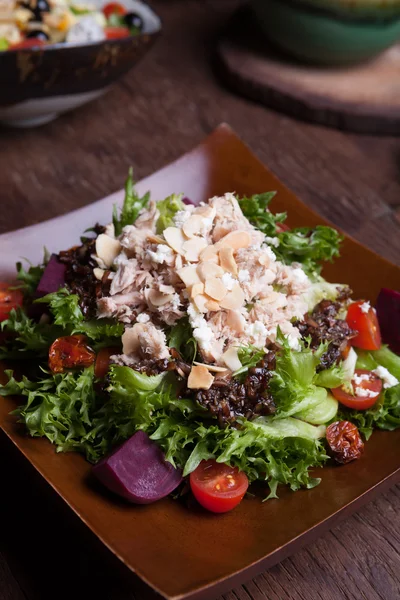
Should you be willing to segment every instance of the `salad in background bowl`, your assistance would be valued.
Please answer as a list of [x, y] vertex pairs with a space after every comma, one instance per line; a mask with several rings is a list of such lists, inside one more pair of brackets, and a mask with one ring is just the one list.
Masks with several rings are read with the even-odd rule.
[[126, 0], [116, 3], [109, 3], [96, 0], [84, 3], [66, 0], [31, 0], [15, 3], [8, 0], [0, 0], [0, 123], [20, 127], [34, 126], [49, 122], [59, 114], [80, 106], [105, 93], [110, 85], [134, 66], [153, 44], [161, 29], [160, 19], [147, 4], [138, 0]]
[[79, 451], [94, 465], [93, 472], [108, 489], [134, 503], [147, 504], [172, 493], [185, 478], [198, 502], [213, 512], [227, 512], [242, 500], [251, 482], [260, 482], [267, 498], [276, 498], [282, 485], [294, 491], [319, 485], [311, 470], [333, 460], [342, 465], [362, 457], [364, 446], [375, 428], [390, 430], [400, 427], [400, 329], [400, 293], [382, 289], [375, 310], [367, 299], [354, 298], [345, 283], [330, 283], [321, 276], [321, 265], [339, 255], [341, 236], [329, 226], [287, 228], [284, 213], [272, 214], [268, 208], [273, 192], [240, 198], [229, 192], [196, 206], [176, 194], [156, 203], [148, 195], [137, 196], [130, 176], [127, 181], [123, 211], [114, 210], [112, 222], [105, 226], [96, 224], [77, 246], [45, 258], [42, 265], [26, 269], [18, 263], [19, 289], [2, 285], [2, 359], [26, 361], [26, 377], [19, 381], [9, 370], [7, 383], [0, 388], [0, 395], [18, 395], [23, 397], [16, 414], [32, 436], [46, 437], [61, 451]]
[[118, 2], [111, 2], [101, 5], [89, 2], [80, 2], [76, 0], [8, 0], [0, 6], [0, 51], [14, 50], [46, 46], [63, 42], [69, 44], [84, 44], [103, 41], [107, 39], [118, 39], [138, 35], [145, 31], [145, 20], [140, 11], [129, 10], [127, 6]]

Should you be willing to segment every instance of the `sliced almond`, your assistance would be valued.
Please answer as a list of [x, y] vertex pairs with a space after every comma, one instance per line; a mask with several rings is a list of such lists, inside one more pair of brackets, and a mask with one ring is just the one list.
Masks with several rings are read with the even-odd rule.
[[179, 254], [184, 254], [183, 249], [183, 245], [186, 240], [182, 232], [182, 230], [176, 227], [168, 227], [163, 232], [165, 239], [170, 247]]
[[220, 310], [220, 306], [219, 303], [214, 300], [209, 299], [207, 303], [206, 301], [205, 307], [208, 311], [212, 312], [216, 312]]
[[219, 254], [220, 264], [223, 270], [231, 274], [236, 276], [238, 272], [237, 265], [234, 256], [232, 247], [227, 247], [219, 249]]
[[209, 371], [204, 365], [194, 365], [192, 368], [188, 378], [188, 382], [187, 385], [189, 389], [203, 389], [207, 390], [213, 385], [214, 378]]
[[214, 277], [209, 277], [205, 282], [205, 293], [213, 299], [219, 301], [221, 301], [227, 295], [227, 290], [221, 279]]
[[162, 306], [166, 304], [172, 300], [172, 294], [164, 294], [161, 292], [155, 289], [151, 289], [146, 296], [146, 298], [150, 304], [154, 307], [158, 307]]
[[166, 239], [165, 239], [152, 233], [147, 236], [147, 240], [151, 242], [151, 243], [167, 245]]
[[190, 296], [193, 300], [197, 295], [205, 293], [204, 292], [204, 284], [200, 282], [193, 285], [190, 291]]
[[213, 221], [216, 215], [216, 208], [209, 205], [198, 206], [193, 212], [193, 215], [200, 215], [204, 218], [209, 219]]
[[104, 269], [98, 268], [94, 268], [93, 271], [93, 273], [96, 279], [101, 280], [102, 280], [103, 276], [106, 271]]
[[183, 264], [182, 258], [181, 255], [176, 255], [175, 262], [175, 270], [180, 270], [182, 268]]
[[198, 283], [201, 283], [201, 279], [198, 277], [196, 266], [186, 266], [176, 271], [178, 275], [185, 285], [188, 288]]
[[232, 291], [228, 292], [224, 298], [220, 303], [221, 308], [232, 310], [240, 309], [243, 306], [245, 299], [244, 293], [239, 284], [237, 284], [233, 287]]
[[110, 237], [105, 234], [100, 234], [96, 239], [96, 253], [98, 257], [102, 260], [107, 267], [111, 267], [114, 261], [120, 252], [121, 250], [121, 245], [119, 241]]
[[234, 372], [240, 369], [242, 366], [241, 362], [238, 357], [238, 353], [237, 348], [233, 347], [229, 347], [227, 351], [223, 353], [222, 358], [222, 360], [231, 371]]
[[206, 305], [209, 300], [206, 296], [202, 294], [199, 294], [194, 297], [193, 302], [199, 312], [203, 313], [207, 313], [207, 309]]
[[188, 238], [192, 238], [196, 235], [200, 235], [202, 229], [203, 223], [203, 217], [199, 215], [193, 215], [186, 220], [182, 227], [183, 232]]
[[194, 365], [204, 366], [205, 367], [211, 372], [222, 373], [226, 373], [227, 371], [227, 369], [228, 368], [215, 365], [210, 365], [202, 363], [200, 363], [196, 361], [194, 361]]
[[249, 247], [251, 243], [251, 235], [246, 231], [242, 231], [238, 230], [236, 231], [232, 231], [220, 239], [214, 246], [219, 250], [222, 248], [231, 248], [234, 250], [236, 250]]
[[173, 294], [175, 293], [175, 289], [173, 286], [169, 285], [160, 284], [159, 287], [160, 292], [164, 294]]
[[144, 330], [143, 324], [137, 323], [130, 328], [126, 328], [121, 338], [123, 347], [123, 353], [129, 356], [136, 353], [140, 350], [139, 334]]
[[226, 323], [230, 329], [240, 334], [245, 331], [245, 320], [242, 314], [237, 310], [227, 310]]
[[200, 257], [201, 261], [208, 261], [218, 263], [219, 259], [218, 254], [218, 252], [214, 245], [209, 245], [200, 253]]
[[200, 262], [197, 267], [197, 273], [202, 281], [206, 281], [208, 278], [213, 277], [220, 278], [224, 275], [224, 270], [218, 265], [212, 262]]
[[186, 259], [190, 262], [196, 262], [199, 260], [199, 256], [202, 250], [207, 247], [207, 243], [205, 239], [197, 236], [184, 242], [182, 246], [183, 253]]

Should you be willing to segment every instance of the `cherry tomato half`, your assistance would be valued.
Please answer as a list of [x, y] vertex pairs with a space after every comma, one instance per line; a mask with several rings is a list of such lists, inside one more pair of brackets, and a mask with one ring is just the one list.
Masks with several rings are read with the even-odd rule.
[[23, 296], [22, 292], [18, 289], [11, 289], [7, 283], [0, 283], [0, 322], [7, 319], [11, 310], [18, 307], [22, 305], [23, 301]]
[[41, 47], [45, 45], [45, 43], [43, 40], [35, 38], [27, 38], [18, 43], [13, 45], [9, 47], [9, 50], [30, 49], [37, 47], [37, 48]]
[[362, 309], [365, 307], [366, 303], [362, 301], [358, 301], [349, 305], [346, 320], [349, 327], [358, 331], [358, 335], [351, 339], [351, 344], [356, 347], [366, 350], [376, 350], [380, 348], [381, 344], [381, 335], [378, 320], [375, 312], [371, 306], [366, 312]]
[[104, 30], [107, 39], [118, 39], [125, 38], [131, 36], [130, 30], [126, 27], [120, 26], [122, 27], [106, 27]]
[[[375, 405], [382, 391], [382, 380], [374, 373], [370, 371], [362, 369], [355, 369], [355, 375], [351, 381], [355, 394], [353, 395], [347, 393], [342, 386], [331, 390], [335, 398], [346, 407], [358, 410], [365, 410]], [[361, 390], [365, 390], [365, 393], [370, 395], [363, 396]], [[357, 395], [357, 388], [361, 393]]]
[[106, 18], [108, 20], [111, 15], [115, 14], [119, 16], [124, 16], [127, 12], [126, 8], [124, 6], [117, 2], [110, 2], [105, 5], [102, 9], [102, 11]]
[[110, 362], [110, 356], [120, 353], [119, 349], [115, 347], [107, 347], [99, 350], [98, 355], [97, 353], [95, 364], [94, 373], [96, 378], [102, 379], [106, 376], [109, 370]]
[[196, 469], [190, 474], [190, 484], [192, 492], [198, 502], [205, 508], [212, 512], [221, 513], [229, 511], [236, 507], [241, 501], [248, 488], [249, 483], [246, 474], [240, 471], [236, 468], [222, 463], [218, 463], [213, 459], [202, 461]]
[[57, 338], [50, 347], [49, 352], [49, 367], [53, 373], [62, 373], [69, 369], [80, 368], [85, 368], [91, 366], [94, 362], [96, 357], [94, 351], [87, 345], [85, 336], [81, 335], [74, 335]]

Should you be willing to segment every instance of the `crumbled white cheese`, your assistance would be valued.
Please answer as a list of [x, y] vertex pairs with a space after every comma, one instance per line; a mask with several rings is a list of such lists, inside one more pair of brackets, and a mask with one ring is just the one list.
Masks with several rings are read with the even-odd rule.
[[264, 324], [260, 321], [258, 320], [246, 326], [245, 333], [250, 337], [256, 338], [257, 336], [261, 335], [266, 338], [268, 334], [268, 330]]
[[173, 255], [173, 250], [168, 246], [164, 244], [158, 244], [155, 252], [151, 250], [147, 250], [146, 253], [147, 257], [154, 262], [158, 264], [162, 264], [166, 262], [167, 259]]
[[272, 249], [267, 245], [263, 245], [262, 248], [265, 254], [269, 257], [271, 261], [276, 261], [276, 256]]
[[360, 305], [360, 308], [363, 313], [367, 314], [371, 308], [371, 306], [369, 302], [367, 301]]
[[238, 278], [240, 283], [245, 283], [249, 281], [250, 279], [250, 274], [248, 270], [246, 269], [240, 269], [238, 273]]
[[292, 272], [292, 276], [293, 278], [296, 283], [303, 283], [308, 282], [308, 278], [305, 272], [300, 268], [294, 268]]
[[381, 378], [383, 382], [383, 386], [385, 389], [393, 387], [399, 384], [399, 383], [398, 379], [391, 374], [385, 367], [381, 366], [380, 366], [373, 370], [373, 371], [377, 376]]
[[173, 309], [176, 310], [178, 309], [181, 304], [181, 302], [179, 294], [175, 293], [174, 293], [171, 301]]
[[360, 385], [363, 381], [368, 381], [370, 380], [370, 376], [367, 374], [363, 374], [359, 375], [355, 374], [353, 378], [353, 380], [356, 385]]
[[173, 219], [175, 226], [181, 229], [183, 225], [188, 219], [191, 215], [191, 211], [189, 210], [181, 210], [183, 211], [178, 211], [175, 215]]
[[137, 316], [136, 321], [138, 323], [145, 323], [150, 321], [150, 316], [146, 313], [142, 313]]
[[200, 232], [200, 233], [202, 236], [206, 236], [208, 234], [212, 227], [213, 223], [213, 219], [205, 217], [204, 217], [202, 221]]
[[364, 388], [360, 387], [356, 387], [354, 391], [356, 396], [364, 398], [373, 398], [378, 396], [380, 392], [375, 392], [371, 390]]
[[270, 245], [277, 247], [279, 246], [280, 242], [279, 238], [266, 236], [265, 238], [265, 242]]
[[189, 319], [190, 324], [193, 330], [193, 336], [196, 340], [202, 350], [206, 351], [210, 350], [211, 346], [211, 342], [214, 338], [214, 334], [212, 330], [208, 325], [206, 321], [202, 315], [196, 310], [192, 304], [189, 304], [187, 311]]
[[222, 282], [228, 291], [231, 291], [233, 288], [236, 282], [236, 281], [232, 276], [230, 273], [224, 273], [222, 277]]
[[292, 350], [299, 351], [300, 351], [301, 347], [300, 343], [298, 338], [293, 335], [288, 334], [284, 336], [288, 342], [289, 346]]

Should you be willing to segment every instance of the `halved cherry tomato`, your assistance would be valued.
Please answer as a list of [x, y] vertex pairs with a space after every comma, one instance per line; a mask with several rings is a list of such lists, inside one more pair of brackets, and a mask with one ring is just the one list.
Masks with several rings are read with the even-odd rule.
[[[376, 374], [371, 371], [360, 369], [355, 369], [355, 375], [351, 382], [355, 393], [352, 395], [344, 390], [342, 386], [331, 390], [335, 398], [346, 407], [358, 410], [365, 410], [375, 405], [382, 391], [382, 381]], [[364, 393], [372, 395], [363, 396], [361, 391], [365, 389]], [[357, 389], [361, 393], [357, 394]]]
[[18, 307], [22, 305], [23, 301], [23, 296], [22, 292], [18, 289], [11, 289], [8, 283], [0, 283], [0, 322], [7, 319], [11, 310]]
[[241, 501], [248, 488], [249, 483], [246, 474], [240, 471], [236, 468], [222, 463], [218, 463], [213, 459], [202, 461], [196, 469], [190, 474], [190, 484], [192, 492], [198, 502], [205, 508], [212, 512], [221, 513], [229, 511], [236, 507]]
[[112, 15], [115, 14], [121, 16], [125, 15], [127, 13], [127, 9], [124, 6], [117, 2], [110, 2], [105, 5], [102, 9], [103, 14], [104, 14], [107, 19]]
[[50, 347], [49, 352], [49, 367], [53, 373], [62, 373], [69, 369], [80, 368], [85, 368], [90, 366], [94, 363], [96, 356], [94, 351], [87, 345], [85, 336], [81, 335], [75, 335], [57, 338]]
[[371, 306], [366, 313], [362, 308], [366, 303], [362, 301], [358, 301], [349, 305], [346, 320], [348, 325], [353, 329], [358, 330], [358, 335], [351, 339], [351, 344], [356, 347], [366, 350], [376, 350], [380, 348], [381, 344], [381, 335], [378, 320], [375, 312]]
[[122, 27], [106, 27], [104, 30], [107, 39], [116, 39], [125, 38], [131, 36], [130, 30], [126, 27], [120, 26]]
[[45, 45], [45, 41], [35, 38], [27, 38], [18, 43], [13, 45], [9, 47], [9, 50], [28, 49], [37, 47], [41, 47]]
[[102, 379], [106, 376], [109, 370], [110, 362], [110, 357], [115, 354], [117, 354], [121, 351], [115, 347], [107, 347], [100, 349], [96, 357], [94, 372], [96, 378]]

